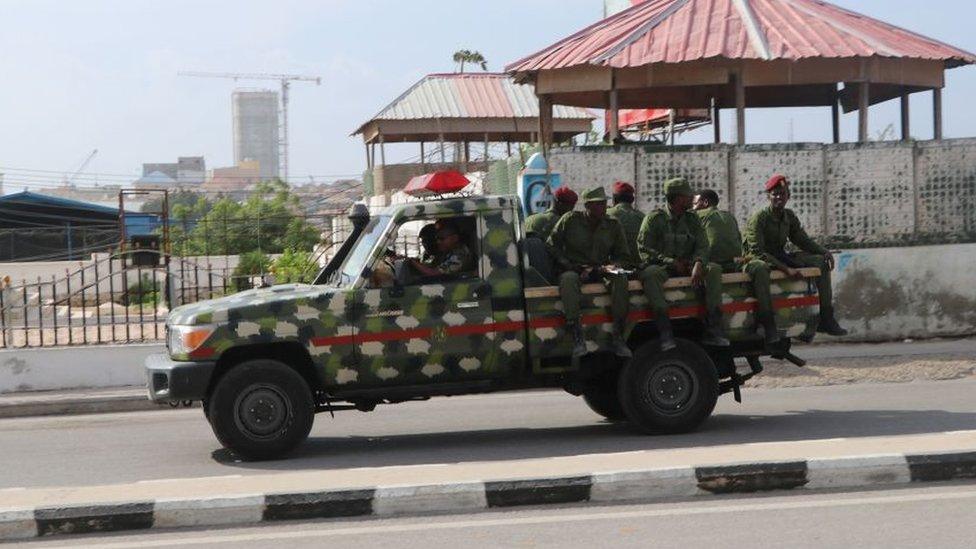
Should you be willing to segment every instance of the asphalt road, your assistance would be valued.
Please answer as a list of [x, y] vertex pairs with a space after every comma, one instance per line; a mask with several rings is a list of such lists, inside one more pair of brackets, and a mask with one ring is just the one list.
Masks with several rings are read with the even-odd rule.
[[156, 547], [260, 548], [286, 545], [293, 548], [392, 547], [399, 549], [428, 549], [466, 547], [654, 548], [713, 549], [717, 547], [870, 548], [932, 547], [970, 549], [976, 545], [976, 485], [937, 485], [920, 489], [701, 499], [693, 501], [621, 506], [581, 506], [472, 514], [389, 519], [301, 522], [259, 527], [93, 536], [54, 539], [24, 544], [27, 548], [82, 547], [109, 549]]
[[380, 407], [372, 413], [348, 412], [318, 415], [312, 435], [293, 458], [277, 462], [241, 463], [220, 447], [199, 409], [0, 420], [0, 495], [4, 489], [125, 483], [144, 480], [256, 474], [274, 472], [537, 458], [744, 443], [932, 433], [976, 429], [976, 380], [840, 386], [746, 391], [741, 406], [725, 395], [713, 416], [699, 432], [680, 436], [650, 437], [633, 434], [625, 425], [608, 423], [588, 409], [581, 399], [556, 390], [449, 398]]

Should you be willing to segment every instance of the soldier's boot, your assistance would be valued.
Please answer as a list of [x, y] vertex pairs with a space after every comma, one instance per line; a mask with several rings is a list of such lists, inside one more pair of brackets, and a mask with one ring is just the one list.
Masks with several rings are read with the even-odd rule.
[[588, 352], [580, 323], [579, 322], [567, 323], [567, 327], [572, 335], [574, 344], [572, 352], [572, 358], [579, 358], [589, 353]]
[[714, 309], [707, 314], [706, 321], [706, 325], [702, 335], [701, 343], [708, 346], [727, 347], [731, 345], [725, 334], [722, 324], [722, 315], [719, 309]]
[[819, 322], [817, 332], [835, 336], [843, 336], [848, 334], [847, 330], [840, 326], [835, 317], [833, 307], [826, 307], [821, 309]]
[[632, 357], [632, 352], [628, 346], [623, 336], [624, 331], [623, 326], [619, 323], [615, 323], [612, 335], [611, 347], [615, 355], [622, 358], [628, 358]]
[[667, 351], [676, 348], [676, 342], [674, 338], [672, 326], [670, 320], [667, 314], [655, 314], [655, 321], [659, 336], [661, 351]]
[[768, 348], [781, 341], [781, 336], [776, 326], [775, 317], [771, 314], [759, 314], [758, 316], [759, 324], [763, 332], [765, 346]]

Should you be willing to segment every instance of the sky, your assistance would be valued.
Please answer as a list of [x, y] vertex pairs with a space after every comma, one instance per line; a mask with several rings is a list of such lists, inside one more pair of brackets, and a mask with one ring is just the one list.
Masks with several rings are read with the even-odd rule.
[[[177, 77], [179, 70], [304, 74], [322, 76], [322, 84], [294, 83], [290, 94], [291, 179], [296, 182], [360, 176], [366, 164], [361, 139], [349, 134], [427, 73], [453, 71], [452, 52], [462, 48], [481, 51], [494, 71], [600, 19], [604, 0], [413, 0], [320, 0], [314, 1], [192, 0], [0, 0], [0, 172], [6, 172], [7, 191], [20, 180], [33, 186], [60, 181], [64, 174], [75, 171], [93, 149], [99, 150], [79, 181], [109, 183], [138, 178], [143, 162], [175, 162], [177, 156], [205, 156], [209, 169], [233, 164], [230, 93], [237, 87], [277, 89], [277, 83]], [[975, 52], [976, 1], [966, 0], [835, 0], [836, 4]], [[828, 141], [830, 133], [829, 109], [766, 109], [747, 112], [748, 142]], [[946, 137], [976, 136], [976, 66], [948, 70], [944, 97]], [[919, 139], [932, 138], [931, 94], [919, 94], [912, 98], [912, 134]], [[898, 101], [871, 107], [870, 133], [877, 136], [890, 123], [898, 134]], [[856, 137], [856, 113], [842, 118], [842, 135], [847, 141]], [[709, 142], [711, 128], [684, 134], [677, 143]], [[416, 146], [388, 149], [388, 162], [417, 155]], [[734, 129], [730, 111], [721, 122], [726, 140]]]

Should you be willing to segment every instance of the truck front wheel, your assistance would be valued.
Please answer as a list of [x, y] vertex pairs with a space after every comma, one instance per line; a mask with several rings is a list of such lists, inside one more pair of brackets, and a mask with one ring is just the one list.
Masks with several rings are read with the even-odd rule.
[[283, 457], [308, 437], [314, 418], [314, 404], [309, 386], [299, 373], [285, 364], [272, 360], [259, 359], [244, 362], [233, 367], [220, 379], [208, 402], [209, 419], [215, 434], [222, 445], [247, 460], [265, 460]]
[[678, 339], [675, 349], [661, 352], [658, 342], [647, 343], [639, 348], [620, 376], [618, 390], [621, 405], [631, 425], [641, 432], [649, 434], [673, 434], [689, 432], [695, 429], [710, 416], [717, 401], [719, 387], [715, 366], [705, 351], [689, 340]]

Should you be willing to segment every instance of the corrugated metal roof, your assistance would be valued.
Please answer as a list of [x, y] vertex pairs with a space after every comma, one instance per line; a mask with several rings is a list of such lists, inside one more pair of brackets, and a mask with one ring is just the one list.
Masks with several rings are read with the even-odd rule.
[[[429, 74], [387, 106], [370, 120], [397, 120], [463, 118], [538, 118], [538, 100], [532, 85], [515, 83], [509, 75], [497, 73], [467, 73], [463, 74]], [[593, 119], [593, 115], [585, 109], [574, 107], [554, 106], [554, 119]]]
[[711, 58], [771, 60], [775, 59], [844, 58], [877, 56], [937, 60], [944, 60], [949, 67], [976, 63], [976, 56], [963, 50], [880, 21], [818, 0], [649, 0], [596, 23], [539, 52], [509, 65], [507, 71], [518, 72], [564, 68], [582, 65], [607, 66], [617, 68], [636, 67], [654, 63], [676, 63]]

